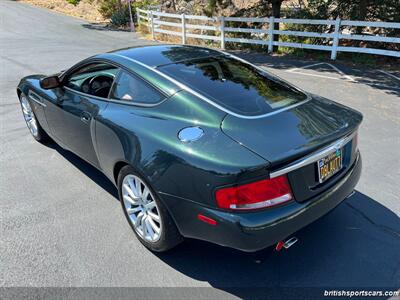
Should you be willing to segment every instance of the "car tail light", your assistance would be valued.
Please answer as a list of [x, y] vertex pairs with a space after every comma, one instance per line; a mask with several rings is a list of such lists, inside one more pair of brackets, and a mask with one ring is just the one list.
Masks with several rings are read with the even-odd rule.
[[216, 191], [216, 200], [218, 207], [226, 209], [240, 210], [264, 208], [273, 206], [292, 200], [293, 198], [292, 194], [286, 175], [283, 175], [278, 177], [270, 179], [266, 179], [251, 183], [232, 187], [222, 188]]

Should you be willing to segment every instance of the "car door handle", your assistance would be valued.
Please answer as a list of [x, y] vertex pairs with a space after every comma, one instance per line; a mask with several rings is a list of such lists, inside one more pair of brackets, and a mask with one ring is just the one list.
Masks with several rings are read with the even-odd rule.
[[81, 115], [81, 121], [83, 121], [85, 123], [89, 122], [91, 118], [91, 114], [87, 112], [83, 112]]

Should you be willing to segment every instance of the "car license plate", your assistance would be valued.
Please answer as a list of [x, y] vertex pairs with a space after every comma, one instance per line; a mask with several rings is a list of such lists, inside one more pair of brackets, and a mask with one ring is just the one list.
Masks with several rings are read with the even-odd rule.
[[342, 166], [342, 149], [339, 149], [334, 152], [319, 160], [318, 159], [317, 165], [319, 181], [321, 183], [325, 181], [341, 170]]

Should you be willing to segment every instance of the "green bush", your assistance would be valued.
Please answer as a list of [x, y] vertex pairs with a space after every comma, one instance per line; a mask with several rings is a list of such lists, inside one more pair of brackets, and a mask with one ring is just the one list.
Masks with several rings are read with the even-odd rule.
[[126, 7], [123, 7], [113, 13], [111, 17], [111, 23], [116, 26], [121, 27], [119, 26], [124, 26], [128, 24], [130, 20], [129, 11], [130, 10]]
[[80, 0], [67, 0], [68, 3], [75, 5], [75, 6], [79, 4]]
[[[111, 22], [114, 24], [123, 22], [126, 19], [125, 25], [129, 20], [129, 14], [128, 5], [125, 3], [123, 3], [119, 0], [99, 0], [99, 11], [103, 17], [107, 18], [111, 18]], [[145, 0], [141, 1], [131, 1], [132, 14], [135, 19], [136, 12], [135, 14], [137, 8], [141, 8], [146, 9], [149, 5], [153, 5], [157, 3], [157, 0]]]
[[100, 0], [99, 3], [99, 11], [103, 17], [107, 18], [111, 18], [113, 15], [114, 14], [121, 10], [125, 5], [122, 4], [120, 0]]

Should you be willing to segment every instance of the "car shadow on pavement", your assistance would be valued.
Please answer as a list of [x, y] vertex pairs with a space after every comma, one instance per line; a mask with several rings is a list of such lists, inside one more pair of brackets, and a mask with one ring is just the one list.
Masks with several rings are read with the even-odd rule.
[[[362, 193], [358, 192], [347, 199], [334, 210], [327, 215], [294, 234], [300, 240], [289, 249], [276, 252], [272, 247], [253, 253], [247, 253], [201, 241], [189, 239], [169, 252], [154, 254], [166, 264], [194, 280], [207, 282], [213, 287], [242, 298], [253, 297], [258, 290], [261, 296], [265, 294], [265, 288], [273, 288], [267, 292], [277, 292], [275, 288], [285, 287], [295, 293], [292, 288], [301, 288], [308, 287], [309, 296], [314, 298], [316, 292], [320, 293], [322, 288], [380, 288], [397, 289], [400, 281], [400, 218], [394, 212]], [[54, 149], [83, 173], [118, 200], [117, 190], [107, 177], [98, 170], [75, 155], [54, 143], [50, 143], [46, 146]], [[304, 295], [304, 291], [301, 291], [299, 297]]]
[[112, 182], [100, 171], [96, 168], [83, 160], [79, 157], [73, 153], [69, 151], [64, 149], [60, 146], [54, 142], [47, 142], [46, 146], [55, 150], [61, 155], [69, 162], [73, 165], [92, 180], [98, 185], [111, 195], [118, 201], [119, 201], [118, 197], [118, 193], [116, 188]]
[[188, 240], [168, 253], [156, 254], [160, 259], [173, 268], [196, 280], [207, 282], [213, 287], [243, 298], [254, 293], [254, 288], [310, 287], [319, 292], [322, 287], [345, 287], [350, 288], [361, 287], [365, 288], [378, 287], [386, 287], [397, 288], [400, 281], [400, 258], [399, 254], [400, 244], [400, 219], [395, 213], [360, 192], [356, 192], [353, 196], [349, 198], [329, 214], [294, 234], [300, 240], [289, 249], [276, 252], [272, 247], [255, 253], [246, 253], [200, 241]]

